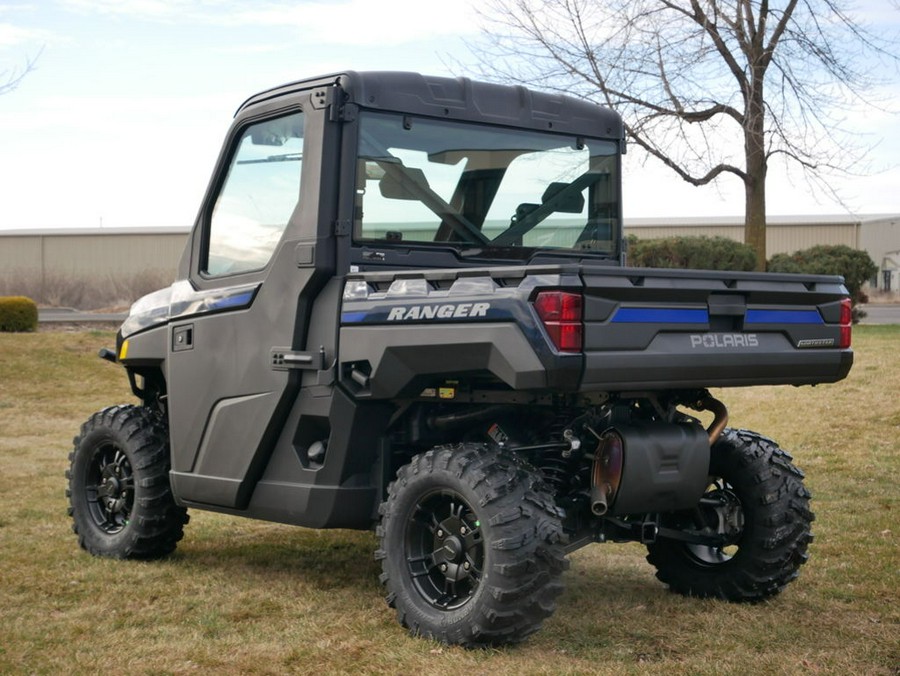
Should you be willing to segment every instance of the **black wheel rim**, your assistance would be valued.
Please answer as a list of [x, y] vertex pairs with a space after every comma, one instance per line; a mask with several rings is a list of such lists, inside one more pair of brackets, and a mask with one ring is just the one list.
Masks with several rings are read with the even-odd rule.
[[90, 515], [93, 522], [100, 530], [108, 534], [115, 534], [123, 530], [128, 524], [134, 501], [134, 477], [131, 464], [126, 455], [116, 443], [109, 441], [97, 445], [92, 453], [86, 469], [85, 482], [85, 491]]
[[744, 513], [741, 503], [732, 485], [720, 478], [713, 478], [700, 501], [696, 515], [697, 521], [704, 533], [724, 538], [724, 544], [714, 545], [688, 544], [687, 549], [691, 556], [700, 564], [706, 566], [715, 566], [725, 564], [732, 560], [739, 552], [741, 537], [744, 531]]
[[406, 531], [405, 557], [409, 575], [417, 591], [431, 606], [443, 610], [454, 610], [466, 604], [476, 593], [482, 577], [485, 554], [481, 523], [469, 504], [455, 491], [445, 489], [426, 494], [418, 500]]

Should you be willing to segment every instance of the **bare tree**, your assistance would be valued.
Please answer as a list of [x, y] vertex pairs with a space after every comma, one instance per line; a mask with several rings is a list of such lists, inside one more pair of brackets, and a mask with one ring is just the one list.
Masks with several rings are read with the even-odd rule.
[[868, 30], [846, 8], [845, 0], [563, 0], [492, 0], [486, 11], [485, 44], [479, 47], [484, 72], [492, 77], [580, 95], [616, 109], [623, 117], [627, 138], [694, 186], [706, 185], [725, 175], [736, 175], [745, 185], [745, 241], [756, 249], [759, 269], [764, 269], [766, 258], [766, 178], [770, 160], [778, 156], [800, 166], [809, 178], [828, 189], [827, 172], [848, 168], [853, 142], [841, 123], [854, 107], [872, 102], [869, 96], [880, 80], [878, 65], [892, 69], [898, 63], [889, 41]]
[[43, 49], [40, 49], [37, 54], [32, 57], [26, 57], [24, 65], [20, 67], [14, 67], [0, 71], [0, 95], [6, 94], [16, 89], [25, 77], [35, 69], [37, 61]]

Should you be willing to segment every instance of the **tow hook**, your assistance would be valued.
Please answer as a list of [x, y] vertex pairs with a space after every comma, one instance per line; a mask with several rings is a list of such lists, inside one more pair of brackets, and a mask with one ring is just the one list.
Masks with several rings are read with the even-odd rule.
[[98, 353], [98, 357], [112, 363], [117, 363], [117, 358], [115, 352], [107, 348], [101, 348]]
[[656, 521], [645, 521], [640, 524], [640, 542], [643, 544], [652, 544], [656, 542], [659, 531], [659, 527]]

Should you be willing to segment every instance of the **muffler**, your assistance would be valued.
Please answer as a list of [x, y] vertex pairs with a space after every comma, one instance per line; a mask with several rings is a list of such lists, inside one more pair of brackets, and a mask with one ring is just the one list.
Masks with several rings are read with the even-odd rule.
[[594, 454], [590, 498], [591, 512], [599, 517], [609, 513], [620, 515], [675, 511], [696, 507], [708, 483], [710, 445], [708, 432], [696, 425], [657, 423], [613, 427], [599, 435], [599, 444]]

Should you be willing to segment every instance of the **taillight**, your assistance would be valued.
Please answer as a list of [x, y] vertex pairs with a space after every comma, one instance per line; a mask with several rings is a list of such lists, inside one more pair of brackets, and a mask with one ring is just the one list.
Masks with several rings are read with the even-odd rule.
[[576, 293], [560, 291], [542, 291], [536, 297], [533, 304], [540, 319], [555, 347], [562, 352], [580, 352], [582, 348], [582, 296]]
[[840, 342], [839, 347], [842, 349], [848, 349], [851, 345], [852, 310], [851, 300], [849, 298], [841, 300], [840, 317]]

